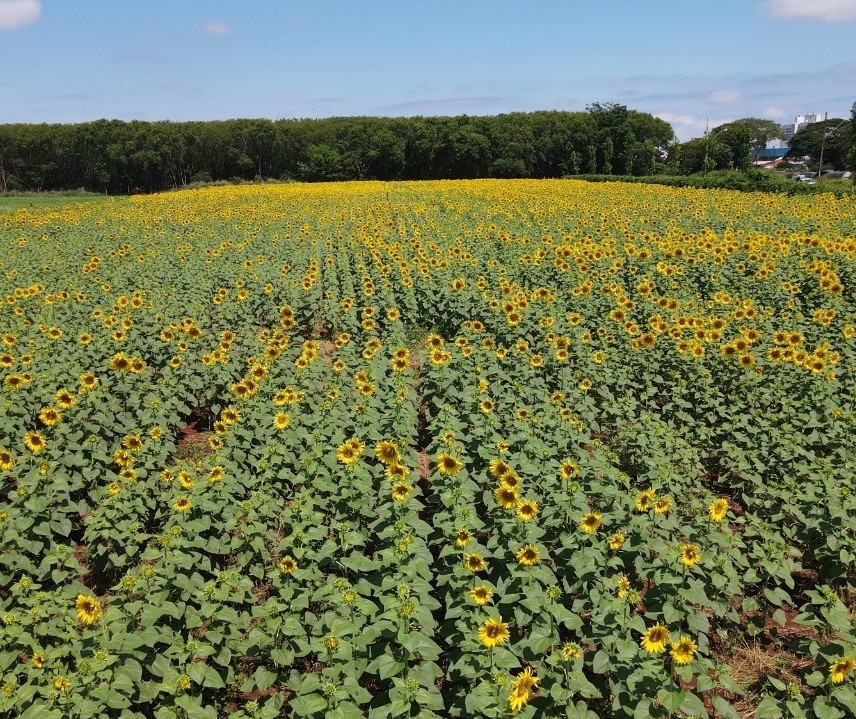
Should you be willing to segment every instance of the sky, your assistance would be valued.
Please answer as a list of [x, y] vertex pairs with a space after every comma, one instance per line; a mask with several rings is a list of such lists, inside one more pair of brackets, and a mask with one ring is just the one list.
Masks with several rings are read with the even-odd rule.
[[669, 121], [681, 141], [704, 134], [704, 129], [750, 115], [790, 123], [797, 114], [828, 112], [830, 117], [848, 117], [856, 95], [856, 0], [306, 0], [0, 0], [0, 122], [67, 123], [98, 119], [205, 120], [251, 117], [275, 119], [341, 116], [487, 115], [516, 111], [553, 110], [583, 111], [594, 102], [619, 103]]

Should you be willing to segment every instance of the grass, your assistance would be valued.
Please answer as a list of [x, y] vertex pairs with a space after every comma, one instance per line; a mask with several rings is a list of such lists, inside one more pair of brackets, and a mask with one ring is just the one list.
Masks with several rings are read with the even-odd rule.
[[103, 195], [95, 194], [39, 193], [23, 193], [21, 194], [0, 194], [0, 213], [11, 212], [20, 209], [34, 210], [39, 209], [52, 209], [81, 202], [93, 202], [102, 201], [109, 198]]

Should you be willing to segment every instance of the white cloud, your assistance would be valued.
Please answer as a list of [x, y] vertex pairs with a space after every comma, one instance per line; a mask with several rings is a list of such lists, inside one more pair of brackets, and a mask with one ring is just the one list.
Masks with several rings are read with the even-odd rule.
[[709, 102], [713, 104], [727, 104], [737, 102], [743, 99], [746, 96], [741, 92], [734, 90], [724, 90], [720, 91], [712, 92], [708, 97]]
[[786, 116], [784, 110], [779, 107], [769, 107], [764, 110], [763, 117], [767, 118], [776, 119], [782, 119]]
[[216, 21], [209, 21], [203, 24], [203, 30], [209, 34], [224, 35], [231, 33], [231, 27], [225, 23]]
[[33, 23], [37, 21], [41, 15], [42, 9], [41, 0], [0, 0], [0, 29], [13, 30]]
[[856, 20], [856, 0], [767, 0], [765, 7], [769, 14], [776, 18], [790, 19], [795, 18], [803, 18], [814, 19], [829, 22], [842, 22]]

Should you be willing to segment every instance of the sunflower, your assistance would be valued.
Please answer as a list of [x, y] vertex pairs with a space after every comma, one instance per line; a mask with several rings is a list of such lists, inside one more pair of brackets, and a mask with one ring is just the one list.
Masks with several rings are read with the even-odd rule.
[[350, 465], [357, 461], [359, 457], [359, 452], [349, 441], [342, 444], [338, 449], [336, 455], [339, 461], [346, 465]]
[[653, 654], [659, 654], [665, 651], [670, 639], [669, 633], [665, 626], [658, 623], [646, 630], [642, 637], [640, 644], [644, 651]]
[[402, 482], [400, 483], [396, 483], [392, 488], [392, 496], [395, 501], [402, 501], [413, 491], [413, 487], [408, 484]]
[[829, 675], [831, 683], [838, 684], [844, 682], [847, 676], [856, 669], [856, 660], [846, 656], [832, 664], [829, 668]]
[[24, 438], [24, 444], [26, 448], [34, 454], [36, 454], [44, 450], [46, 446], [46, 442], [42, 435], [37, 432], [28, 432]]
[[602, 517], [600, 513], [589, 513], [584, 515], [580, 521], [580, 527], [583, 532], [587, 534], [591, 534], [597, 531], [600, 526], [602, 521]]
[[472, 534], [468, 529], [464, 528], [459, 528], [456, 532], [456, 538], [455, 543], [457, 546], [462, 548], [468, 545], [472, 539]]
[[62, 414], [58, 409], [45, 406], [39, 412], [39, 418], [42, 423], [47, 426], [53, 426], [59, 423], [62, 419]]
[[39, 652], [35, 652], [31, 658], [31, 662], [35, 668], [39, 669], [43, 668], [47, 660], [47, 658], [45, 654]]
[[521, 482], [519, 475], [514, 470], [510, 470], [508, 473], [504, 474], [500, 477], [500, 482], [502, 486], [516, 490], [520, 488]]
[[179, 512], [185, 512], [189, 510], [192, 505], [190, 501], [187, 497], [180, 497], [173, 505], [174, 509]]
[[575, 643], [565, 643], [561, 649], [561, 656], [564, 661], [570, 661], [581, 657], [582, 653], [580, 647]]
[[56, 392], [55, 397], [57, 403], [61, 409], [69, 409], [76, 404], [76, 397], [68, 390], [63, 388]]
[[531, 667], [527, 666], [513, 681], [508, 699], [509, 708], [513, 711], [518, 711], [530, 701], [532, 691], [541, 680], [532, 673]]
[[624, 574], [620, 574], [617, 581], [617, 594], [619, 598], [624, 598], [628, 595], [631, 585], [629, 580]]
[[701, 561], [701, 557], [698, 551], [698, 547], [696, 545], [689, 543], [682, 544], [681, 553], [681, 561], [686, 567], [691, 567], [697, 564]]
[[14, 460], [12, 454], [7, 449], [0, 448], [0, 471], [4, 471], [8, 472], [13, 468], [14, 464]]
[[620, 532], [612, 535], [609, 540], [608, 545], [613, 551], [617, 551], [621, 549], [625, 541], [625, 535]]
[[437, 457], [436, 462], [437, 469], [440, 473], [448, 476], [452, 476], [458, 472], [463, 468], [463, 464], [456, 458], [446, 453], [442, 453]]
[[656, 499], [653, 505], [653, 509], [656, 514], [663, 514], [667, 513], [670, 509], [672, 504], [672, 500], [669, 496], [664, 496]]
[[288, 427], [290, 423], [290, 416], [285, 412], [279, 412], [274, 416], [273, 421], [274, 426], [278, 429], [284, 429]]
[[540, 562], [540, 552], [534, 545], [528, 544], [522, 547], [516, 554], [516, 556], [518, 563], [524, 566], [532, 566]]
[[286, 556], [280, 560], [278, 565], [279, 569], [282, 573], [288, 574], [292, 574], [296, 570], [298, 566], [296, 560], [290, 556]]
[[215, 483], [221, 481], [225, 475], [225, 471], [224, 466], [218, 465], [213, 467], [212, 467], [208, 474], [208, 482]]
[[494, 496], [498, 504], [504, 509], [510, 510], [515, 508], [519, 499], [517, 491], [514, 489], [501, 484], [494, 492]]
[[508, 640], [510, 635], [507, 624], [498, 619], [490, 619], [486, 620], [478, 629], [478, 639], [485, 647], [492, 648], [500, 645]]
[[723, 498], [718, 498], [712, 502], [709, 508], [709, 516], [712, 521], [716, 522], [720, 522], [725, 518], [729, 505], [728, 500]]
[[697, 651], [697, 645], [691, 638], [682, 635], [677, 641], [672, 643], [672, 647], [670, 651], [671, 656], [675, 663], [679, 665], [684, 665], [690, 663], [694, 658]]
[[484, 559], [481, 555], [475, 553], [464, 555], [464, 565], [466, 569], [474, 573], [484, 571], [486, 567], [486, 563]]
[[238, 410], [231, 406], [226, 406], [221, 412], [221, 420], [228, 425], [235, 424], [240, 420], [241, 416]]
[[562, 463], [559, 472], [561, 477], [567, 480], [571, 479], [579, 474], [579, 468], [577, 464], [571, 460], [567, 460]]
[[539, 510], [537, 502], [530, 500], [523, 500], [518, 503], [516, 511], [517, 517], [523, 521], [529, 521], [535, 518]]
[[393, 357], [390, 361], [390, 365], [393, 370], [398, 373], [403, 372], [409, 367], [409, 358], [399, 357]]
[[114, 463], [121, 467], [127, 467], [132, 465], [134, 460], [133, 455], [128, 451], [124, 449], [119, 449], [114, 452], [113, 457]]
[[405, 479], [409, 475], [409, 471], [404, 465], [395, 464], [386, 468], [385, 475], [390, 481], [401, 480]]
[[394, 443], [387, 441], [381, 441], [376, 444], [375, 451], [377, 459], [385, 465], [390, 466], [398, 464], [400, 457], [398, 449]]
[[488, 468], [490, 473], [499, 478], [513, 471], [511, 467], [501, 459], [494, 459], [490, 461]]
[[485, 585], [480, 585], [473, 588], [469, 593], [470, 596], [477, 605], [483, 606], [492, 600], [493, 592], [490, 588]]
[[638, 511], [646, 511], [650, 509], [652, 505], [656, 500], [656, 496], [653, 489], [647, 489], [638, 494], [635, 502], [635, 506]]
[[131, 362], [127, 356], [120, 352], [114, 355], [110, 360], [108, 365], [113, 371], [122, 372], [129, 371], [131, 368]]
[[485, 414], [489, 414], [493, 412], [495, 408], [494, 402], [490, 398], [486, 398], [479, 404], [480, 411]]
[[81, 623], [88, 626], [93, 624], [98, 621], [102, 615], [102, 610], [99, 602], [96, 597], [78, 594], [75, 603], [77, 617]]
[[82, 389], [87, 390], [92, 390], [98, 385], [99, 381], [95, 375], [91, 373], [85, 373], [80, 376], [80, 384]]
[[69, 680], [63, 674], [54, 678], [52, 682], [52, 685], [57, 692], [63, 693], [67, 692], [71, 685]]
[[144, 444], [138, 431], [123, 438], [122, 445], [131, 452], [138, 452], [144, 448]]

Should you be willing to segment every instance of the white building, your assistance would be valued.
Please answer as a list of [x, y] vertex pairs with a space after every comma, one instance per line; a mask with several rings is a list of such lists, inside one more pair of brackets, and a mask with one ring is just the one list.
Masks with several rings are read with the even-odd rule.
[[782, 125], [783, 139], [788, 142], [798, 131], [810, 124], [823, 121], [824, 117], [821, 113], [814, 113], [812, 114], [802, 115], [795, 117], [793, 124]]

